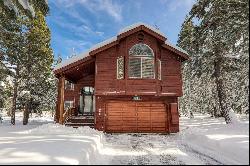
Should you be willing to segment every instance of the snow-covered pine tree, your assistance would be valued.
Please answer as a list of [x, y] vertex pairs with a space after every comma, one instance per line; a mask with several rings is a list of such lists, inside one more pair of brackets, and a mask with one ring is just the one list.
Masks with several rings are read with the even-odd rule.
[[183, 82], [184, 82], [183, 86], [184, 91], [183, 96], [180, 101], [181, 108], [181, 112], [185, 114], [185, 115], [189, 114], [190, 115], [192, 114], [191, 103], [191, 89], [190, 87], [192, 83], [191, 81], [193, 76], [191, 70], [191, 64], [193, 59], [193, 55], [195, 55], [194, 46], [194, 26], [192, 21], [188, 20], [188, 19], [187, 15], [186, 18], [183, 24], [182, 25], [181, 29], [177, 43], [179, 43], [177, 45], [188, 51], [191, 60], [185, 62], [182, 66], [182, 70]]
[[[193, 87], [184, 87], [184, 94], [193, 89], [193, 92], [188, 95], [195, 101], [192, 101], [192, 109], [199, 108], [199, 109], [216, 110], [208, 112], [217, 114], [217, 110], [216, 106], [219, 105], [219, 109], [225, 118], [226, 123], [230, 123], [231, 121], [228, 111], [236, 105], [242, 105], [243, 109], [248, 109], [248, 103], [246, 100], [248, 97], [248, 75], [248, 69], [247, 65], [249, 60], [249, 49], [248, 45], [249, 41], [248, 33], [249, 23], [249, 2], [242, 0], [235, 1], [235, 0], [222, 1], [218, 0], [198, 0], [191, 10], [190, 17], [187, 22], [193, 20], [196, 22], [194, 30], [196, 30], [194, 35], [188, 36], [191, 38], [194, 36], [195, 45], [191, 45], [184, 40], [186, 35], [181, 31], [178, 43], [185, 49], [186, 44], [192, 48], [198, 48], [195, 56], [191, 54], [192, 58], [190, 65], [191, 72], [195, 74], [195, 79], [190, 79], [184, 67], [184, 78], [187, 74], [187, 81], [190, 82], [196, 81]], [[243, 91], [244, 96], [235, 93], [237, 89]], [[240, 57], [238, 62], [231, 59], [238, 59], [234, 57]], [[235, 80], [237, 79], [241, 80], [240, 82]], [[230, 87], [234, 87], [230, 91]]]
[[[26, 65], [28, 59], [32, 59], [31, 57], [35, 52], [31, 53], [28, 47], [31, 41], [27, 40], [27, 33], [29, 29], [28, 25], [31, 25], [30, 22], [35, 17], [37, 12], [41, 12], [43, 16], [48, 13], [48, 5], [46, 0], [38, 0], [28, 1], [28, 3], [21, 3], [24, 1], [9, 0], [0, 1], [0, 16], [1, 20], [0, 25], [1, 34], [0, 39], [0, 45], [1, 47], [0, 54], [3, 55], [6, 61], [10, 65], [12, 69], [9, 70], [10, 75], [13, 79], [14, 84], [13, 85], [13, 97], [11, 119], [11, 123], [15, 125], [15, 120], [16, 100], [20, 92], [24, 90], [24, 82], [31, 78], [24, 72], [25, 70]], [[45, 45], [48, 47], [50, 45]]]
[[[53, 61], [53, 57], [52, 50], [50, 46], [50, 40], [51, 38], [50, 31], [46, 23], [46, 20], [41, 12], [37, 12], [35, 17], [31, 21], [28, 32], [26, 33], [27, 39], [27, 57], [25, 63], [24, 62], [25, 68], [21, 72], [24, 74], [26, 79], [24, 80], [22, 88], [24, 90], [30, 90], [30, 98], [26, 100], [25, 107], [29, 103], [31, 98], [34, 103], [41, 103], [40, 99], [42, 96], [46, 96], [48, 85], [48, 80], [51, 75], [51, 68]], [[25, 109], [27, 115], [29, 114], [29, 109]], [[29, 121], [24, 119], [24, 123]], [[29, 116], [24, 116], [24, 118], [28, 118]]]

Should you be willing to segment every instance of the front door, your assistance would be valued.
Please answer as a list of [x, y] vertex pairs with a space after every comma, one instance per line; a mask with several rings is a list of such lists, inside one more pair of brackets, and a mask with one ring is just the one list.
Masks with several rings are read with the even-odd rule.
[[95, 104], [94, 93], [94, 88], [90, 87], [83, 87], [81, 91], [80, 102], [80, 110], [79, 108], [80, 113], [85, 114], [93, 114], [95, 111], [95, 106], [94, 108]]

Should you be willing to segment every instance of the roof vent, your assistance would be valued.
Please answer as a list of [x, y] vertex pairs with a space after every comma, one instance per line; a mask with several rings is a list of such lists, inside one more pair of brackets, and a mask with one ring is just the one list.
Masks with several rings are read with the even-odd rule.
[[144, 33], [140, 32], [141, 33], [138, 33], [137, 37], [139, 41], [143, 41], [144, 39]]

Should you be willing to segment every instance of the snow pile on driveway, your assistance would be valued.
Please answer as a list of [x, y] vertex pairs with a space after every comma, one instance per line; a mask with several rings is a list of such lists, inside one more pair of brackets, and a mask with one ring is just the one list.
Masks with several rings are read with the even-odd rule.
[[181, 144], [190, 148], [198, 153], [204, 154], [209, 157], [223, 164], [234, 164], [232, 165], [239, 164], [245, 164], [243, 165], [249, 164], [249, 121], [237, 121], [237, 123], [229, 124], [225, 124], [224, 119], [222, 118], [213, 118], [206, 116], [199, 116], [194, 119], [182, 118], [182, 127], [187, 127], [179, 133], [180, 139]]

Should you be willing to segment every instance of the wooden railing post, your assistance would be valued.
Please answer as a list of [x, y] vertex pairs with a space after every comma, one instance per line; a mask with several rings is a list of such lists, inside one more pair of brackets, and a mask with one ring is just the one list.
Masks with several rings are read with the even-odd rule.
[[63, 120], [64, 108], [64, 97], [65, 81], [65, 77], [63, 76], [62, 75], [59, 79], [60, 83], [59, 98], [60, 103], [59, 101], [59, 115], [60, 113], [59, 120], [59, 124], [63, 124]]

